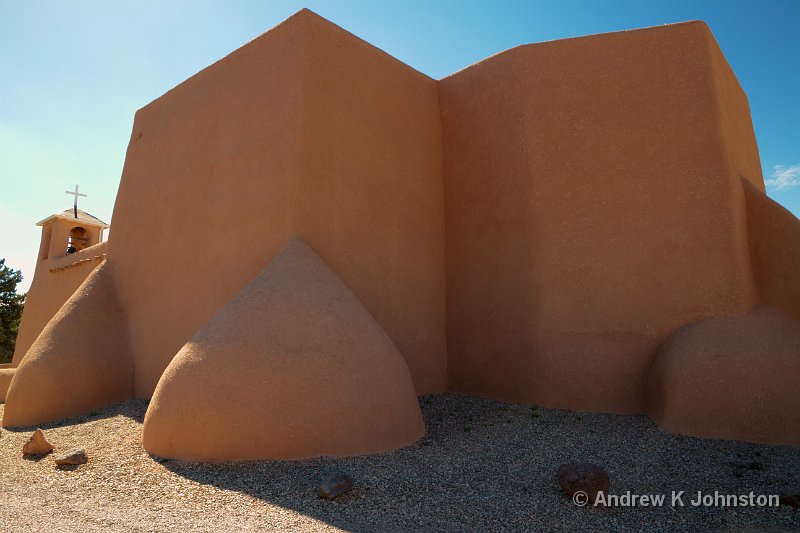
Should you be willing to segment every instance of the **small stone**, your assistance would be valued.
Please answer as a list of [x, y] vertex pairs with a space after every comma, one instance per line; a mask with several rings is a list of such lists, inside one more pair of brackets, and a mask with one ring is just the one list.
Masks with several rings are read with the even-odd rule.
[[318, 494], [320, 498], [325, 498], [331, 500], [349, 491], [353, 488], [353, 480], [346, 474], [339, 472], [327, 476], [322, 482], [318, 489]]
[[28, 441], [23, 447], [23, 456], [40, 455], [50, 454], [54, 448], [47, 440], [42, 430], [37, 428]]
[[558, 468], [556, 476], [560, 487], [567, 496], [572, 497], [577, 492], [584, 492], [588, 497], [587, 501], [595, 504], [598, 493], [608, 494], [610, 489], [610, 476], [605, 470], [596, 465], [585, 463], [571, 463], [562, 465]]
[[800, 491], [791, 491], [793, 492], [782, 493], [779, 499], [780, 505], [790, 506], [796, 509], [800, 507]]
[[87, 455], [84, 449], [80, 448], [74, 448], [54, 458], [56, 465], [78, 465], [87, 463], [88, 459]]

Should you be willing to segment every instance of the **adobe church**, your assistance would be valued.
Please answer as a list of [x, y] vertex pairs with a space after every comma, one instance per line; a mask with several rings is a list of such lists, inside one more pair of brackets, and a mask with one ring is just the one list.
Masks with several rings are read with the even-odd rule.
[[144, 422], [144, 448], [159, 456], [202, 461], [351, 455], [386, 451], [413, 443], [425, 432], [417, 396], [450, 390], [490, 398], [577, 410], [646, 414], [669, 432], [799, 446], [800, 437], [800, 221], [766, 196], [747, 98], [704, 22], [694, 22], [519, 46], [439, 80], [432, 79], [305, 9], [137, 111], [113, 214], [113, 236], [100, 244], [105, 223], [75, 208], [43, 220], [41, 249], [12, 364], [0, 370], [0, 395], [6, 399], [3, 426], [33, 426], [133, 398], [151, 398]]

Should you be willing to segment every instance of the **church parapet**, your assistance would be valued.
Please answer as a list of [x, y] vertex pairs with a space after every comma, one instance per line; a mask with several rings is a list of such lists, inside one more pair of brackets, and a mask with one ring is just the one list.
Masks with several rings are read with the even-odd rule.
[[70, 268], [78, 267], [90, 263], [96, 263], [105, 259], [105, 255], [106, 242], [96, 244], [84, 249], [71, 254], [60, 257], [50, 259], [48, 271], [52, 273], [58, 271]]

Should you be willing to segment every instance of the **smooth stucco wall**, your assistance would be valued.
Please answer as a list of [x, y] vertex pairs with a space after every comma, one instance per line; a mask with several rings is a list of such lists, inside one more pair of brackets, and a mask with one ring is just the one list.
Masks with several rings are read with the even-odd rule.
[[751, 255], [761, 301], [778, 307], [800, 321], [800, 221], [790, 212], [748, 182], [743, 180], [742, 184], [745, 193]]
[[114, 232], [107, 259], [115, 265], [120, 300], [129, 315], [132, 351], [136, 366], [136, 396], [149, 398], [169, 361], [191, 336], [262, 269], [293, 234], [309, 243], [360, 299], [404, 355], [419, 393], [442, 391], [446, 385], [444, 285], [444, 231], [440, 127], [436, 82], [312, 13], [305, 10], [186, 81], [137, 113], [113, 217]]
[[322, 455], [335, 456], [383, 452], [410, 444], [423, 436], [424, 425], [411, 377], [404, 360], [384, 331], [349, 289], [307, 244], [293, 238], [267, 267], [211, 319], [175, 356], [158, 384], [144, 420], [143, 445], [148, 452], [161, 456], [189, 460], [296, 459]]
[[[789, 389], [797, 367], [800, 222], [766, 198], [747, 100], [705, 24], [698, 22], [524, 46], [496, 55], [437, 83], [306, 10], [183, 83], [137, 113], [114, 214], [115, 225], [107, 259], [55, 315], [16, 372], [1, 369], [0, 385], [13, 374], [4, 424], [46, 421], [135, 395], [154, 398], [145, 428], [145, 447], [156, 454], [203, 459], [306, 456], [322, 453], [346, 454], [387, 449], [414, 440], [420, 430], [410, 389], [362, 420], [337, 421], [335, 408], [293, 437], [288, 425], [306, 423], [332, 405], [304, 412], [303, 399], [347, 398], [347, 412], [360, 414], [390, 398], [379, 393], [404, 382], [395, 347], [403, 357], [418, 394], [450, 389], [491, 397], [582, 410], [648, 413], [669, 431], [795, 443], [798, 397]], [[267, 274], [279, 249], [296, 236], [310, 245], [321, 268], [306, 269], [302, 260], [276, 279]], [[56, 309], [45, 310], [38, 281], [22, 344], [29, 343]], [[41, 276], [55, 284], [47, 305], [69, 297], [71, 278]], [[391, 341], [386, 346], [348, 351], [350, 333], [374, 347], [382, 329]], [[745, 426], [726, 407], [722, 391], [736, 392]], [[271, 324], [287, 336], [283, 344], [259, 337]], [[386, 434], [346, 439], [379, 424]], [[74, 332], [93, 324], [92, 334], [72, 343]], [[325, 353], [341, 366], [324, 366], [313, 355]], [[795, 318], [764, 306], [748, 313], [757, 302], [774, 304]], [[319, 378], [317, 390], [296, 396], [303, 387]], [[284, 374], [267, 376], [273, 363], [284, 365]], [[246, 423], [253, 416], [262, 416], [255, 434]], [[186, 406], [206, 414], [185, 420]], [[259, 393], [263, 387], [279, 394], [268, 401]], [[297, 365], [286, 361], [291, 349], [298, 349]], [[337, 280], [307, 293], [322, 278]], [[274, 409], [285, 410], [286, 419], [270, 418]], [[239, 442], [258, 433], [259, 444]]]
[[4, 402], [7, 391], [15, 372], [15, 368], [13, 368], [9, 365], [0, 365], [0, 402]]
[[800, 446], [800, 390], [797, 386], [797, 377], [800, 373], [800, 322], [771, 305], [759, 305], [742, 316], [716, 316], [688, 325], [671, 334], [659, 350], [652, 367], [647, 384], [647, 414], [663, 428], [671, 432], [698, 436]]
[[724, 161], [728, 169], [728, 173], [733, 179], [738, 178], [744, 179], [763, 192], [765, 187], [758, 148], [752, 123], [748, 98], [734, 74], [715, 39], [704, 23], [695, 22], [702, 28], [706, 40], [711, 61], [714, 87], [716, 97], [713, 102], [713, 110], [718, 118], [723, 141]]
[[127, 345], [126, 317], [116, 297], [111, 265], [106, 262], [94, 270], [55, 315], [35, 341], [15, 371], [7, 393], [2, 426], [30, 426], [76, 415], [130, 398], [133, 393], [133, 364]]
[[[102, 259], [98, 260], [98, 256], [102, 257], [105, 252], [107, 243], [104, 242], [70, 255], [66, 263], [58, 271], [50, 272], [54, 259], [38, 259], [31, 286], [27, 294], [12, 361], [13, 366], [18, 366], [25, 354], [50, 320], [93, 270], [102, 263]], [[65, 261], [59, 260], [59, 264]]]
[[[645, 380], [656, 347], [673, 329], [710, 315], [746, 312], [757, 300], [749, 259], [743, 191], [731, 168], [752, 168], [759, 163], [744, 156], [758, 153], [750, 135], [728, 135], [720, 109], [732, 105], [734, 118], [747, 113], [740, 101], [719, 90], [721, 68], [714, 68], [716, 50], [707, 25], [697, 22], [523, 46], [499, 54], [440, 81], [443, 128], [447, 242], [447, 316], [450, 388], [479, 395], [574, 409], [641, 413]], [[745, 154], [733, 161], [728, 153], [736, 149]]]

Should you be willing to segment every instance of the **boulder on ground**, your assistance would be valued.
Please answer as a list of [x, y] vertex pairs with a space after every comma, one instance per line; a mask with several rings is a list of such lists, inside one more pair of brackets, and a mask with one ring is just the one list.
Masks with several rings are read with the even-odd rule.
[[585, 463], [568, 463], [560, 466], [557, 471], [556, 476], [559, 486], [566, 495], [572, 497], [578, 492], [584, 492], [587, 496], [587, 503], [595, 504], [598, 493], [608, 494], [610, 489], [610, 477], [607, 471], [596, 465]]
[[348, 475], [340, 472], [338, 472], [327, 476], [322, 482], [318, 489], [318, 493], [319, 497], [331, 500], [349, 491], [353, 488], [353, 481]]
[[36, 429], [28, 441], [23, 447], [23, 456], [40, 455], [50, 454], [54, 448], [47, 440], [42, 429]]
[[781, 493], [779, 499], [780, 505], [788, 506], [792, 507], [796, 509], [800, 508], [800, 488], [789, 491], [785, 491]]
[[75, 448], [55, 457], [55, 464], [59, 466], [66, 465], [78, 465], [88, 463], [88, 457], [84, 449], [80, 448]]

